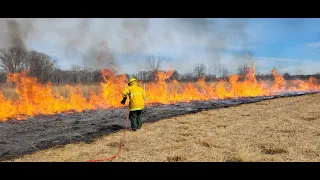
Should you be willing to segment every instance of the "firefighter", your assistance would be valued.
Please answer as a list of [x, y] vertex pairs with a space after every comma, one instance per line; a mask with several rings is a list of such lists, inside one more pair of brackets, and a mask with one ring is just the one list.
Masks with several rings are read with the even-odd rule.
[[144, 90], [139, 86], [138, 81], [134, 78], [130, 78], [128, 85], [123, 92], [123, 98], [121, 102], [121, 104], [125, 104], [127, 97], [129, 97], [129, 119], [131, 122], [131, 127], [133, 131], [137, 131], [136, 130], [141, 128], [142, 124], [142, 113], [144, 109], [145, 103], [144, 104], [145, 99], [146, 99]]

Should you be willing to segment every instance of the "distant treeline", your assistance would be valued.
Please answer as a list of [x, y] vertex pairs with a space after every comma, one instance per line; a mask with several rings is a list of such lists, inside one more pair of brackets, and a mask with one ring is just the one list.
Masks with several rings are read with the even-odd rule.
[[[62, 70], [58, 65], [56, 59], [44, 53], [33, 51], [28, 51], [24, 49], [12, 47], [13, 48], [6, 48], [0, 49], [0, 68], [2, 69], [0, 73], [0, 83], [5, 83], [7, 78], [7, 73], [17, 73], [28, 70], [30, 76], [38, 78], [40, 82], [46, 83], [50, 81], [53, 84], [57, 85], [82, 83], [83, 84], [97, 83], [102, 81], [101, 72], [100, 70], [94, 70], [77, 65], [73, 65], [70, 70]], [[215, 71], [215, 73], [207, 74], [205, 73], [207, 67], [203, 64], [196, 64], [193, 72], [181, 74], [178, 71], [174, 70], [172, 76], [167, 80], [176, 80], [182, 82], [193, 82], [197, 81], [201, 78], [205, 78], [206, 81], [210, 81], [227, 80], [229, 76], [228, 68], [218, 66]], [[149, 71], [141, 71], [136, 74], [126, 74], [127, 78], [134, 77], [141, 81], [147, 82], [156, 81], [156, 73], [161, 72], [161, 62], [166, 58], [157, 56], [149, 56], [146, 62], [149, 66]], [[312, 75], [290, 75], [289, 73], [285, 73], [283, 77], [287, 80], [297, 79], [306, 80]], [[248, 71], [250, 66], [246, 65], [243, 65], [238, 68], [237, 74], [240, 76], [240, 81]], [[268, 74], [256, 74], [256, 80], [273, 80], [271, 72]], [[320, 72], [312, 76], [320, 80]]]

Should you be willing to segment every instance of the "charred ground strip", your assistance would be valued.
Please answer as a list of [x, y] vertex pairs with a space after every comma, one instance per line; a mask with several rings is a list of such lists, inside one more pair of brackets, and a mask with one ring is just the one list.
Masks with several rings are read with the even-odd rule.
[[[116, 132], [125, 128], [125, 122], [128, 111], [125, 107], [121, 109], [110, 109], [91, 111], [85, 111], [82, 113], [62, 114], [51, 116], [36, 116], [23, 121], [11, 120], [0, 123], [0, 160], [6, 160], [47, 148], [71, 143], [82, 142], [92, 142], [97, 137]], [[268, 96], [220, 100], [203, 101], [199, 102], [181, 103], [166, 105], [157, 104], [146, 108], [146, 112], [144, 114], [144, 122], [148, 123], [155, 122], [162, 119], [198, 112], [205, 110], [229, 107], [249, 103], [253, 103], [265, 100], [283, 97], [288, 97], [295, 96], [318, 93], [318, 92], [297, 92], [293, 93], [289, 93], [272, 96]]]

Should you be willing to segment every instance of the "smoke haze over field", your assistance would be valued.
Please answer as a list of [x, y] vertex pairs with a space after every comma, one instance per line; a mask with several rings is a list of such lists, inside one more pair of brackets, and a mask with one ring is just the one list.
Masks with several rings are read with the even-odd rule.
[[[320, 70], [319, 49], [317, 45], [320, 40], [319, 32], [320, 28], [315, 24], [320, 23], [319, 19], [209, 19], [202, 18], [170, 19], [64, 19], [0, 19], [0, 47], [18, 46], [30, 50], [35, 50], [46, 53], [57, 58], [62, 68], [68, 68], [73, 64], [80, 64], [90, 68], [117, 68], [120, 72], [133, 73], [142, 70], [147, 70], [146, 56], [153, 55], [165, 56], [168, 60], [162, 62], [162, 69], [174, 68], [181, 72], [192, 72], [195, 63], [204, 63], [207, 67], [207, 73], [213, 73], [218, 66], [228, 68], [229, 72], [236, 72], [239, 65], [246, 64], [253, 62], [257, 67], [257, 72], [269, 72], [274, 65], [281, 72], [288, 72], [294, 74], [298, 70], [305, 74], [315, 73]], [[97, 60], [98, 56], [103, 58]]]

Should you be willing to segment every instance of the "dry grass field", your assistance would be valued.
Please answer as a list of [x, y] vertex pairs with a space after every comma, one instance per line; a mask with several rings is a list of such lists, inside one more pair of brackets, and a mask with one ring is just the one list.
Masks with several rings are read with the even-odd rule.
[[[101, 89], [101, 87], [99, 83], [94, 83], [96, 84], [87, 84], [77, 85], [72, 85], [72, 87], [81, 87], [84, 97], [89, 97], [90, 92], [100, 93]], [[18, 96], [17, 95], [15, 91], [17, 90], [14, 87], [7, 84], [0, 84], [0, 91], [4, 96], [5, 97], [14, 100], [16, 100]], [[57, 86], [58, 85], [52, 85], [52, 90], [53, 92], [63, 96], [68, 98], [69, 92], [65, 85], [61, 85]]]
[[[197, 162], [209, 161], [222, 162], [240, 162], [295, 161], [320, 161], [320, 94], [314, 94], [295, 97], [274, 99], [251, 104], [246, 104], [235, 107], [205, 111], [199, 113], [186, 115], [169, 119], [165, 119], [155, 123], [144, 124], [142, 130], [134, 132], [127, 131], [124, 149], [120, 155], [113, 160], [119, 162], [145, 162], [149, 161], [158, 162], [175, 162], [179, 161], [190, 162], [190, 161]], [[118, 150], [123, 131], [111, 135], [108, 135], [98, 139], [94, 142], [89, 144], [83, 143], [66, 145], [61, 147], [57, 147], [41, 151], [12, 160], [18, 162], [24, 162], [55, 161], [62, 162], [85, 161], [91, 159], [113, 156]]]

